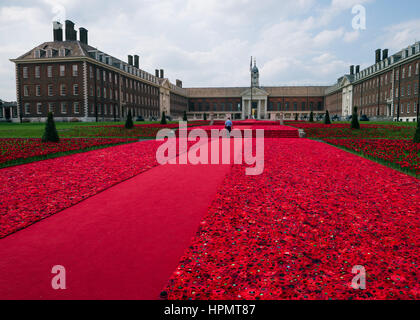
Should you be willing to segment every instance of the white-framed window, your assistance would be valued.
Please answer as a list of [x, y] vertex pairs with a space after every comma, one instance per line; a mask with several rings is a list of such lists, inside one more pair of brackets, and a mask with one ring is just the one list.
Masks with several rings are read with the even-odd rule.
[[79, 114], [80, 112], [80, 106], [79, 102], [75, 102], [74, 105], [74, 112], [75, 114]]
[[23, 67], [23, 78], [27, 79], [28, 77], [28, 67]]
[[52, 58], [53, 56], [53, 52], [51, 48], [49, 48], [48, 50], [47, 48], [46, 54], [48, 58]]
[[78, 75], [78, 65], [73, 65], [72, 68], [72, 75], [75, 77], [79, 76]]
[[99, 87], [97, 89], [97, 97], [101, 97], [101, 91]]
[[408, 69], [408, 77], [411, 77], [412, 70], [412, 66], [410, 65]]
[[402, 79], [406, 78], [405, 77], [405, 66], [402, 70]]
[[401, 114], [404, 113], [404, 104], [401, 104], [400, 107], [400, 112]]
[[29, 86], [27, 85], [25, 85], [23, 86], [24, 90], [24, 96], [29, 96]]
[[103, 93], [103, 97], [106, 98], [107, 98], [107, 92], [106, 88], [102, 88], [104, 89]]
[[103, 70], [103, 81], [106, 82], [106, 72], [107, 71]]
[[34, 51], [34, 56], [37, 60], [38, 59], [41, 57], [41, 53], [39, 49], [38, 49]]
[[97, 73], [96, 71], [97, 75], [95, 76], [97, 76], [97, 80], [100, 80], [100, 70], [98, 69], [96, 69]]
[[117, 74], [115, 74], [115, 76], [114, 81], [116, 85], [118, 81], [118, 79]]
[[62, 96], [66, 96], [66, 85], [62, 84], [60, 86], [60, 95]]
[[31, 104], [27, 103], [25, 105], [25, 114], [30, 114], [30, 105]]
[[113, 92], [111, 88], [109, 91], [109, 95], [111, 100], [113, 99]]
[[409, 84], [407, 87], [407, 96], [410, 96], [411, 87]]
[[53, 96], [53, 86], [54, 85], [50, 84], [48, 86], [48, 96]]
[[73, 95], [77, 96], [78, 94], [79, 96], [79, 89], [78, 84], [74, 84], [73, 87]]
[[67, 112], [67, 104], [66, 102], [62, 102], [61, 105], [61, 112], [62, 114], [66, 114]]
[[115, 94], [114, 97], [115, 95], [115, 100], [118, 100], [118, 90], [115, 90]]
[[52, 78], [53, 74], [53, 68], [52, 66], [48, 66], [47, 69], [47, 76], [50, 78]]
[[404, 97], [404, 91], [405, 91], [403, 86], [402, 88], [401, 86], [401, 97]]
[[40, 78], [40, 66], [35, 66], [35, 76], [36, 78]]
[[48, 111], [52, 113], [54, 113], [54, 104], [53, 103], [49, 103], [48, 106]]
[[42, 114], [42, 103], [37, 103], [37, 114]]
[[112, 74], [110, 71], [109, 76], [109, 82], [112, 83]]
[[413, 110], [413, 111], [416, 115], [417, 111], [417, 105], [418, 104], [414, 103]]
[[90, 86], [90, 96], [94, 96], [94, 90], [93, 86]]
[[416, 63], [416, 75], [419, 74], [419, 63]]
[[104, 115], [107, 115], [107, 104], [104, 104]]
[[35, 89], [36, 95], [37, 96], [41, 96], [41, 86], [40, 85], [36, 85], [35, 87], [36, 91]]
[[407, 103], [407, 113], [410, 113], [410, 103]]
[[93, 67], [91, 66], [89, 66], [90, 79], [91, 78], [95, 77], [94, 76], [93, 71]]
[[65, 65], [60, 65], [60, 76], [63, 77], [65, 76]]
[[95, 113], [95, 105], [93, 104], [91, 104], [90, 113], [93, 114]]

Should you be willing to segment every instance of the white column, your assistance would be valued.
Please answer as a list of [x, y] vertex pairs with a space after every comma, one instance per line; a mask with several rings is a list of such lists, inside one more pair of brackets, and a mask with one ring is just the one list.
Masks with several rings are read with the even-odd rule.
[[261, 117], [261, 101], [262, 100], [258, 99], [258, 102], [257, 109], [258, 107], [257, 112], [257, 118], [260, 119]]

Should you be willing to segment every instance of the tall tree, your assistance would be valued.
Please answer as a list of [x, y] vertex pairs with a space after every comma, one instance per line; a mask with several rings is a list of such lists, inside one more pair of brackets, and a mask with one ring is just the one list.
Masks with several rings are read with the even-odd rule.
[[327, 109], [325, 115], [324, 123], [328, 125], [331, 124], [330, 115], [329, 117], [329, 112]]
[[295, 117], [295, 121], [298, 121], [298, 114], [296, 112]]
[[57, 132], [54, 120], [53, 113], [49, 111], [44, 133], [42, 138], [42, 142], [59, 142], [60, 138], [59, 140], [58, 132]]
[[188, 121], [187, 114], [187, 113], [185, 110], [183, 116], [183, 121]]
[[132, 129], [134, 126], [132, 118], [131, 110], [129, 110], [128, 113], [127, 118], [125, 124], [125, 128], [128, 129]]
[[360, 125], [358, 119], [358, 108], [356, 105], [353, 109], [352, 119], [351, 124], [351, 129], [360, 129]]
[[207, 118], [207, 114], [205, 112], [203, 118], [206, 122]]

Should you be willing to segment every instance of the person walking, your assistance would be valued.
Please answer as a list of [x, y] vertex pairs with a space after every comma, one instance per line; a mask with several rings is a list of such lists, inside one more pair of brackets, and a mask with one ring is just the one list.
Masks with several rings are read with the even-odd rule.
[[228, 137], [230, 137], [230, 135], [232, 128], [233, 125], [231, 120], [229, 119], [231, 118], [228, 118], [225, 123], [225, 128], [228, 132]]

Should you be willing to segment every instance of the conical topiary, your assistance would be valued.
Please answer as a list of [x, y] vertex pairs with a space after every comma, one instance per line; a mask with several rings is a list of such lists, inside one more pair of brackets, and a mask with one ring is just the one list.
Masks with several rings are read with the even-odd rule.
[[185, 112], [184, 110], [183, 121], [188, 121], [186, 110]]
[[358, 119], [358, 114], [357, 109], [358, 109], [356, 105], [353, 109], [352, 119], [351, 124], [351, 129], [360, 129], [360, 125]]
[[60, 138], [59, 140], [58, 132], [57, 132], [54, 120], [53, 113], [49, 111], [44, 133], [42, 138], [42, 142], [59, 142]]
[[167, 124], [165, 112], [163, 110], [162, 115], [161, 122], [159, 123], [163, 124]]
[[417, 126], [416, 133], [415, 133], [413, 141], [416, 143], [420, 143], [420, 123], [417, 118]]
[[132, 118], [131, 110], [129, 110], [128, 113], [125, 125], [126, 130], [127, 129], [132, 129], [134, 126]]
[[298, 114], [296, 112], [295, 117], [295, 121], [298, 121]]
[[329, 117], [329, 112], [330, 111], [326, 110], [325, 118], [324, 120], [324, 124], [328, 124], [327, 125], [331, 124], [330, 115]]
[[312, 110], [310, 113], [309, 122], [314, 122], [314, 115]]
[[207, 115], [208, 114], [204, 113], [203, 118], [206, 122], [207, 119]]

